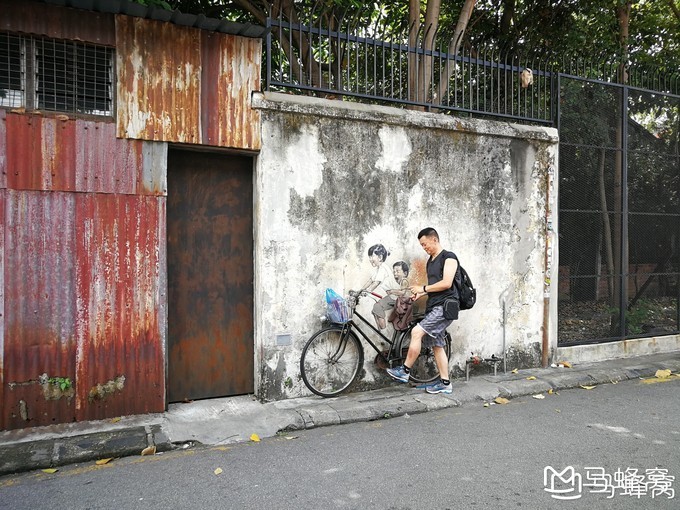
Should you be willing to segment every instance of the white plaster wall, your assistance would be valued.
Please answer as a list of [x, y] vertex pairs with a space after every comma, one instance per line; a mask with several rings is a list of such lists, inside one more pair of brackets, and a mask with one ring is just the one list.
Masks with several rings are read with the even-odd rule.
[[[254, 96], [254, 106], [262, 112], [262, 149], [258, 157], [256, 179], [255, 257], [255, 313], [257, 385], [259, 396], [268, 400], [308, 394], [299, 376], [299, 354], [309, 336], [321, 326], [325, 288], [330, 287], [341, 293], [360, 287], [372, 275], [367, 253], [369, 246], [381, 242], [391, 253], [388, 264], [404, 259], [412, 265], [411, 283], [424, 281], [425, 256], [415, 236], [426, 225], [438, 229], [444, 247], [455, 252], [478, 288], [478, 303], [449, 328], [454, 340], [451, 369], [460, 375], [471, 352], [485, 356], [503, 355], [503, 297], [507, 307], [505, 334], [509, 366], [535, 366], [540, 363], [544, 304], [544, 295], [553, 296], [546, 261], [552, 274], [551, 257], [546, 257], [547, 215], [555, 212], [548, 180], [556, 165], [557, 135], [555, 129], [523, 126], [382, 107], [267, 93]], [[368, 347], [361, 387], [374, 387], [391, 384], [372, 362], [376, 354]], [[361, 309], [369, 315], [372, 303], [363, 302]], [[550, 340], [551, 350], [557, 344], [552, 332]]]

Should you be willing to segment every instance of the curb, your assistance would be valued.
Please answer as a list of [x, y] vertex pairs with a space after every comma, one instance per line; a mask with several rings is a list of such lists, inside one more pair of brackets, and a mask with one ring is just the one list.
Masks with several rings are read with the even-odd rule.
[[139, 455], [147, 446], [156, 446], [156, 452], [170, 451], [173, 447], [159, 425], [138, 426], [103, 432], [99, 432], [49, 439], [12, 443], [0, 446], [0, 475], [38, 469], [49, 468], [73, 463], [94, 461], [103, 458]]
[[[211, 427], [226, 423], [250, 430], [259, 423], [268, 425], [266, 432], [260, 437], [269, 437], [277, 433], [316, 428], [326, 426], [380, 420], [479, 403], [491, 402], [498, 397], [511, 399], [542, 393], [551, 389], [555, 391], [653, 377], [658, 369], [669, 369], [674, 373], [680, 373], [680, 353], [663, 354], [578, 365], [574, 368], [544, 369], [523, 369], [516, 373], [482, 374], [472, 377], [468, 383], [463, 379], [454, 380], [454, 392], [450, 395], [431, 395], [406, 385], [392, 386], [376, 390], [348, 394], [328, 399], [310, 397], [260, 404], [239, 408], [239, 420], [232, 420], [225, 414], [214, 421], [188, 420], [183, 415], [179, 418], [171, 413], [126, 417], [114, 427], [109, 420], [79, 424], [67, 424], [33, 429], [0, 432], [0, 475], [15, 473], [101, 459], [140, 455], [146, 447], [155, 446], [157, 452], [170, 451], [189, 440], [173, 436], [173, 420], [182, 421], [193, 433], [199, 425]], [[233, 443], [243, 442], [249, 433], [237, 435]], [[191, 440], [196, 445], [201, 441]]]

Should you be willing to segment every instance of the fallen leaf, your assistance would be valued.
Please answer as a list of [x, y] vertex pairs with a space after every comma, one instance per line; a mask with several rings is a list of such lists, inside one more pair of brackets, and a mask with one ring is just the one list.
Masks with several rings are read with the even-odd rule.
[[488, 402], [485, 402], [483, 405], [484, 407], [488, 407], [490, 406]]
[[114, 458], [106, 458], [104, 459], [100, 459], [95, 462], [96, 465], [104, 465], [110, 462]]
[[[300, 436], [285, 436], [285, 439], [290, 440], [296, 439]], [[408, 417], [408, 415], [405, 415], [405, 417]]]
[[581, 385], [580, 387], [587, 390], [591, 390], [595, 388], [597, 386], [593, 386]]
[[250, 440], [254, 442], [260, 442], [260, 437], [255, 433], [254, 433], [250, 436]]
[[516, 368], [512, 370], [511, 373], [515, 374], [518, 373], [518, 369]]
[[559, 409], [555, 409], [555, 412], [560, 413], [561, 413], [561, 410]]
[[154, 445], [150, 446], [149, 446], [143, 449], [141, 453], [142, 456], [153, 455], [156, 453], [156, 446]]
[[562, 361], [557, 364], [559, 364], [566, 368], [572, 368], [572, 366], [570, 362], [566, 361]]
[[57, 472], [59, 470], [55, 468], [45, 468], [47, 469], [42, 469], [43, 472], [48, 474], [52, 474]]
[[530, 376], [525, 379], [529, 380], [536, 380], [536, 377], [534, 376]]
[[546, 397], [542, 394], [538, 394], [531, 396], [536, 399], [543, 399]]
[[655, 377], [663, 379], [663, 378], [667, 378], [670, 377], [671, 373], [671, 370], [665, 369], [667, 370], [657, 370], [655, 374]]
[[645, 384], [649, 384], [662, 383], [674, 380], [680, 379], [680, 375], [674, 374], [671, 375], [663, 378], [653, 377], [645, 379], [641, 379], [641, 382]]
[[552, 395], [554, 392], [554, 391], [551, 387], [548, 391], [548, 394]]
[[121, 421], [121, 417], [115, 417], [115, 418], [110, 419], [111, 423], [116, 423]]
[[214, 470], [214, 474], [216, 475], [220, 475], [223, 471], [221, 468], [217, 468]]
[[505, 404], [509, 403], [509, 400], [505, 398], [501, 397], [497, 397], [494, 401], [495, 403], [500, 404]]

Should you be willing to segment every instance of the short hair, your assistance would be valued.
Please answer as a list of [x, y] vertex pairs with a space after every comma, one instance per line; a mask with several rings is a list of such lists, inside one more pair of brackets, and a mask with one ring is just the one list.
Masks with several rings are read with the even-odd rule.
[[381, 259], [384, 262], [389, 254], [389, 253], [385, 247], [381, 244], [377, 244], [372, 246], [368, 249], [368, 255], [369, 257], [374, 254], [378, 255]]
[[430, 237], [434, 237], [438, 240], [439, 240], [439, 236], [437, 232], [434, 228], [430, 227], [428, 227], [421, 230], [418, 235], [417, 238], [418, 239], [425, 236]]
[[399, 266], [400, 266], [406, 276], [409, 272], [409, 265], [404, 261], [399, 261], [393, 264], [393, 268]]

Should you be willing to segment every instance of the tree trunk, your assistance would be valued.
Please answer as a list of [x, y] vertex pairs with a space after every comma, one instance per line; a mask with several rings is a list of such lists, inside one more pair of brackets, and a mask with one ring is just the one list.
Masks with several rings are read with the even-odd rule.
[[410, 101], [418, 101], [418, 93], [419, 85], [418, 81], [419, 69], [419, 61], [417, 51], [418, 45], [418, 38], [421, 26], [420, 15], [420, 0], [409, 0], [409, 26], [408, 45], [409, 49], [408, 62], [409, 73], [408, 71], [409, 91], [408, 97]]
[[603, 230], [604, 244], [606, 253], [607, 275], [607, 285], [609, 302], [611, 306], [615, 306], [614, 295], [614, 280], [615, 266], [612, 246], [611, 227], [608, 212], [605, 184], [605, 171], [606, 153], [604, 148], [600, 150], [599, 175], [599, 181], [600, 197], [603, 225]]
[[438, 89], [440, 93], [436, 103], [441, 104], [444, 98], [448, 93], [449, 83], [452, 75], [456, 67], [455, 61], [451, 62], [451, 58], [458, 54], [462, 41], [465, 32], [477, 0], [466, 0], [461, 10], [458, 21], [448, 47], [448, 53], [449, 57], [446, 62], [445, 68], [441, 71], [440, 81]]
[[438, 22], [440, 14], [441, 0], [428, 0], [426, 9], [422, 47], [423, 51], [421, 63], [421, 76], [419, 80], [422, 86], [419, 95], [425, 103], [437, 96], [436, 92], [430, 91], [430, 86], [432, 82], [433, 57], [430, 53], [434, 50], [436, 35], [438, 28]]

